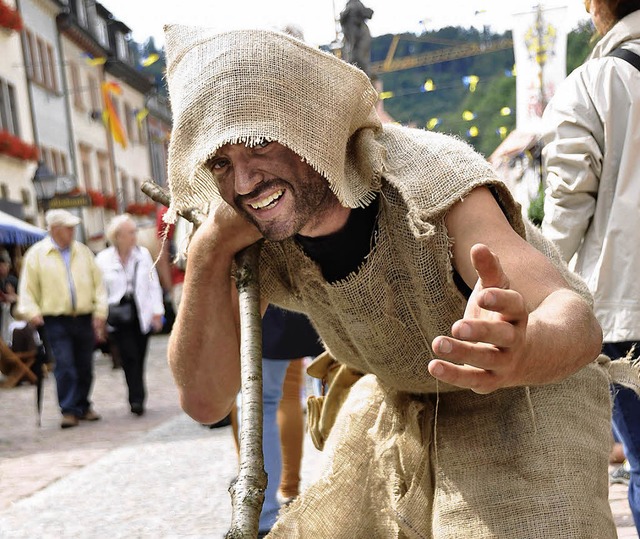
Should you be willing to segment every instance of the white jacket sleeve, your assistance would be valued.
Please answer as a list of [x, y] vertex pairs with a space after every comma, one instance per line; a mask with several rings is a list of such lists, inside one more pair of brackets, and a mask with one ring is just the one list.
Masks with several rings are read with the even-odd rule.
[[594, 213], [602, 164], [603, 152], [598, 141], [602, 139], [603, 127], [580, 76], [576, 72], [566, 80], [547, 107], [544, 114], [544, 140], [543, 159], [546, 170], [545, 214], [542, 228], [544, 235], [556, 244], [563, 258], [568, 262], [577, 250]]

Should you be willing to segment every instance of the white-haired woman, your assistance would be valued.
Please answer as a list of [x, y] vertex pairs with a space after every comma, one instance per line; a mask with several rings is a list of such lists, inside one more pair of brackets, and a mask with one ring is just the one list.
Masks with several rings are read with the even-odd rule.
[[122, 365], [125, 375], [131, 412], [139, 416], [143, 414], [146, 395], [144, 380], [144, 366], [149, 334], [162, 328], [164, 308], [161, 288], [151, 255], [145, 247], [137, 245], [137, 224], [129, 214], [123, 214], [115, 217], [109, 224], [106, 234], [111, 246], [98, 253], [96, 260], [103, 274], [104, 282], [108, 292], [108, 300], [110, 307], [127, 301], [131, 303], [133, 315], [131, 319], [109, 325], [116, 345], [120, 352]]

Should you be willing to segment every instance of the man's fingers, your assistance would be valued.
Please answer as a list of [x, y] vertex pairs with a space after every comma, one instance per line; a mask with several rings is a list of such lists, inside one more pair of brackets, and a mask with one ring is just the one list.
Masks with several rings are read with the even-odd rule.
[[491, 372], [468, 365], [456, 365], [442, 360], [434, 359], [428, 365], [428, 370], [432, 376], [445, 383], [459, 387], [470, 389], [476, 393], [485, 394], [495, 391], [498, 387], [498, 380], [496, 375]]
[[446, 362], [461, 365], [465, 364], [485, 370], [501, 370], [506, 357], [503, 351], [495, 345], [481, 342], [477, 343], [467, 342], [445, 337], [437, 337], [433, 343], [433, 349], [436, 354]]
[[482, 290], [478, 295], [476, 301], [477, 305], [482, 309], [500, 314], [502, 319], [513, 322], [518, 322], [524, 318], [526, 322], [527, 314], [526, 308], [522, 295], [516, 291], [497, 288], [493, 288]]
[[479, 277], [481, 284], [484, 288], [491, 287], [503, 288], [504, 289], [509, 288], [509, 280], [504, 272], [497, 256], [484, 244], [476, 244], [471, 249], [470, 254], [472, 263]]
[[[481, 343], [485, 343], [500, 348], [510, 348], [518, 344], [520, 339], [520, 333], [516, 327], [510, 321], [468, 320], [456, 321], [452, 328], [452, 338], [442, 337], [442, 339], [447, 339], [452, 350], [457, 347], [460, 342]], [[468, 353], [468, 349], [460, 349], [459, 354]]]

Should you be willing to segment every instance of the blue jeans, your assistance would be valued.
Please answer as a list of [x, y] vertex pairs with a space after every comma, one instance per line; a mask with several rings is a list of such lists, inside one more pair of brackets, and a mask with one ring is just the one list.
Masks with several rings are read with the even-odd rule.
[[58, 401], [62, 414], [82, 417], [91, 407], [89, 396], [93, 382], [93, 356], [95, 341], [91, 314], [73, 317], [69, 316], [44, 316], [44, 328], [55, 362], [54, 374], [57, 388]]
[[[640, 534], [640, 399], [636, 393], [630, 389], [614, 384], [613, 389], [614, 400], [612, 421], [614, 434], [623, 444], [624, 452], [630, 467], [630, 479], [628, 491], [628, 500], [636, 528]], [[632, 342], [608, 343], [603, 344], [603, 352], [613, 360], [625, 357], [632, 347], [636, 345], [635, 358], [640, 350], [640, 342], [630, 341]]]
[[[277, 412], [282, 395], [283, 384], [290, 360], [276, 360], [263, 358], [263, 443], [264, 465], [268, 481], [263, 505], [259, 520], [259, 531], [269, 531], [275, 523], [280, 509], [280, 504], [277, 498], [277, 493], [279, 488], [282, 470], [282, 460], [280, 436], [277, 420]], [[238, 401], [238, 423], [241, 424], [241, 404], [239, 396]]]

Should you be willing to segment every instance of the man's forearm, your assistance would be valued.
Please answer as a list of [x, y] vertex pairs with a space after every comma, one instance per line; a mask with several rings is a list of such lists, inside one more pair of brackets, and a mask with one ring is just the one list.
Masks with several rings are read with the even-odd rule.
[[205, 423], [218, 421], [227, 414], [239, 389], [239, 346], [237, 324], [237, 303], [233, 299], [235, 292], [231, 278], [232, 257], [211, 255], [204, 257], [190, 256], [188, 260], [183, 292], [178, 314], [169, 342], [168, 359], [179, 391], [181, 404], [186, 413], [198, 421]]
[[578, 294], [566, 289], [554, 291], [530, 314], [527, 331], [529, 372], [526, 383], [534, 385], [554, 382], [567, 377], [594, 360], [600, 352], [602, 343], [602, 331], [589, 305]]

